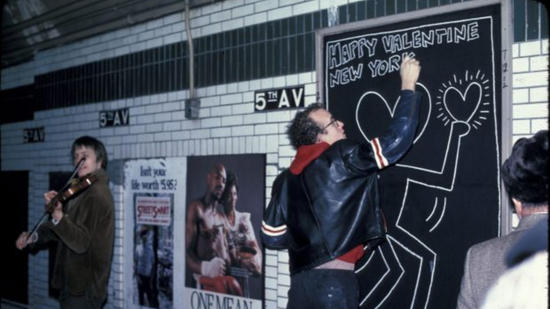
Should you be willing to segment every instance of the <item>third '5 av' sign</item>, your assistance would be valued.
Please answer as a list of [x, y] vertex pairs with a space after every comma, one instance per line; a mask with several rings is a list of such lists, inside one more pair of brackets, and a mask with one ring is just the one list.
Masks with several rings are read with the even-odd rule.
[[277, 109], [284, 109], [304, 107], [305, 106], [304, 93], [304, 85], [293, 88], [288, 88], [265, 90], [255, 91], [255, 111], [261, 111]]

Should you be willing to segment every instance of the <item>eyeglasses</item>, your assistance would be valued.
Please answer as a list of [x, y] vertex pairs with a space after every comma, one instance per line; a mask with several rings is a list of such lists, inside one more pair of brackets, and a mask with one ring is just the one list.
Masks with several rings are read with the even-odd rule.
[[339, 128], [339, 124], [337, 119], [334, 119], [327, 124], [327, 125], [322, 128], [322, 131], [326, 131], [324, 130], [330, 126], [330, 125], [335, 124], [336, 127]]

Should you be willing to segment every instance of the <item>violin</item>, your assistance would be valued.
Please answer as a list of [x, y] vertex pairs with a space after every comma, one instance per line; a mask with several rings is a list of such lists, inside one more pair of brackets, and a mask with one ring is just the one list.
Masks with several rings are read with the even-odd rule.
[[71, 199], [76, 196], [87, 188], [89, 187], [97, 181], [97, 176], [89, 174], [80, 178], [76, 178], [71, 180], [70, 185], [68, 188], [60, 192], [53, 198], [52, 198], [50, 202], [45, 205], [45, 211], [52, 214], [56, 206], [57, 202], [61, 202], [63, 204], [67, 203]]
[[[58, 202], [64, 204], [92, 185], [98, 180], [96, 175], [89, 174], [79, 178], [71, 178], [71, 179], [60, 192], [45, 205], [45, 211], [41, 218], [35, 226], [28, 235], [27, 242], [37, 230], [44, 221], [48, 214], [53, 213]], [[81, 160], [81, 161], [73, 173], [73, 176], [84, 161], [85, 160]]]

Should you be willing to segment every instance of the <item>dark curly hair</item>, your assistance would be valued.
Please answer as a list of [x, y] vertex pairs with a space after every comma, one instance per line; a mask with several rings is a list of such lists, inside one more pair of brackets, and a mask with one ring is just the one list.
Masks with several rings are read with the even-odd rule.
[[318, 110], [323, 108], [322, 103], [314, 103], [309, 105], [306, 109], [297, 113], [294, 118], [287, 127], [286, 135], [287, 134], [291, 144], [295, 150], [304, 145], [311, 145], [317, 143], [317, 135], [322, 132], [322, 128], [315, 122], [309, 117], [311, 113]]
[[501, 172], [504, 186], [510, 197], [520, 201], [527, 206], [536, 206], [547, 205], [548, 199], [548, 130], [541, 130], [530, 138], [522, 138], [516, 141], [513, 147], [511, 155], [503, 164]]

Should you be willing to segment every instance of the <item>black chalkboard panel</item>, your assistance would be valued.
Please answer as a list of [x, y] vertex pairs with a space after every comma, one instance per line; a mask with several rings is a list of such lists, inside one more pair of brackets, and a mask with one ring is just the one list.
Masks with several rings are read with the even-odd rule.
[[320, 91], [327, 108], [335, 118], [344, 121], [347, 138], [366, 141], [382, 134], [391, 118], [400, 94], [399, 68], [403, 55], [414, 55], [421, 63], [422, 70], [416, 89], [423, 93], [420, 124], [413, 147], [401, 161], [380, 173], [383, 209], [388, 223], [388, 241], [373, 253], [364, 257], [357, 266], [361, 290], [361, 308], [455, 308], [466, 251], [472, 244], [498, 236], [501, 201], [499, 170], [500, 166], [501, 116], [502, 89], [507, 87], [502, 81], [501, 4], [492, 5], [448, 11], [439, 9], [438, 13], [415, 18], [395, 16], [394, 21], [378, 24], [372, 21], [366, 25], [353, 27], [349, 25], [319, 33], [318, 38], [322, 52], [318, 67]]

